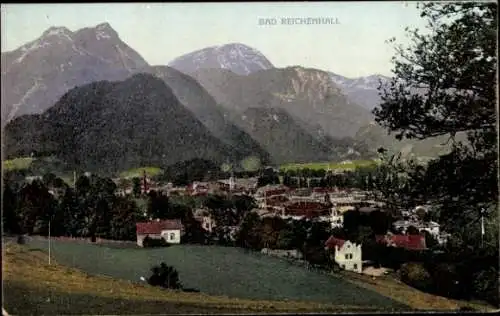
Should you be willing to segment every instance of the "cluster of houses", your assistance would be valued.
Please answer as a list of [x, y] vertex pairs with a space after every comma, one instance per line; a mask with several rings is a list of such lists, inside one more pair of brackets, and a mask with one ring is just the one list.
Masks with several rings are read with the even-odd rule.
[[[441, 245], [446, 243], [450, 235], [444, 232], [440, 231], [440, 225], [432, 221], [424, 221], [422, 218], [430, 211], [428, 206], [418, 206], [413, 209], [402, 212], [404, 219], [393, 223], [394, 230], [398, 233], [393, 233], [389, 232], [384, 235], [376, 235], [374, 240], [378, 243], [390, 247], [402, 248], [412, 251], [422, 251], [427, 250], [426, 240], [424, 232], [428, 232]], [[367, 262], [362, 260], [362, 245], [357, 244], [331, 236], [325, 243], [325, 249], [333, 252], [336, 263], [343, 269], [359, 273], [363, 273], [363, 265]], [[413, 226], [418, 232], [417, 234], [410, 234], [408, 228]]]
[[[362, 212], [371, 212], [375, 210], [383, 210], [383, 204], [370, 199], [370, 193], [357, 190], [342, 190], [327, 188], [306, 188], [292, 189], [282, 185], [269, 185], [257, 188], [257, 179], [231, 179], [214, 182], [194, 182], [187, 187], [177, 188], [170, 184], [160, 189], [149, 182], [144, 185], [144, 191], [154, 189], [163, 191], [170, 195], [184, 195], [197, 196], [211, 194], [245, 194], [253, 197], [258, 208], [251, 210], [261, 217], [280, 217], [284, 219], [321, 221], [330, 223], [332, 228], [343, 226], [343, 216], [347, 211], [357, 209]], [[376, 236], [376, 241], [389, 247], [398, 247], [418, 251], [427, 249], [424, 232], [428, 232], [441, 244], [446, 242], [448, 235], [440, 231], [440, 224], [430, 221], [423, 221], [423, 215], [430, 210], [425, 206], [420, 206], [402, 213], [401, 219], [393, 223], [395, 234], [389, 232], [385, 235]], [[342, 240], [332, 236], [325, 242], [325, 249], [333, 252], [335, 261], [341, 268], [363, 274], [362, 246], [347, 240]], [[137, 244], [142, 247], [142, 242], [146, 236], [153, 238], [163, 238], [170, 243], [180, 243], [181, 237], [184, 232], [180, 220], [167, 220], [165, 221], [154, 221], [146, 223], [137, 223]], [[211, 233], [217, 225], [209, 210], [202, 208], [193, 209], [194, 218], [199, 221], [203, 229]], [[226, 227], [232, 237], [236, 234], [239, 226]], [[409, 234], [407, 229], [412, 226], [417, 229], [420, 234]]]
[[[175, 186], [171, 183], [161, 185], [144, 174], [141, 180], [141, 194], [147, 194], [151, 191], [161, 192], [169, 196], [204, 196], [211, 194], [226, 195], [230, 193], [235, 195], [242, 194], [250, 195], [255, 192], [257, 185], [257, 178], [241, 179], [233, 178], [207, 182], [199, 181], [195, 181], [187, 186]], [[130, 183], [125, 187], [119, 187], [118, 194], [123, 195], [131, 194], [133, 191], [132, 184]], [[120, 179], [113, 179], [118, 184], [124, 180]]]
[[365, 192], [358, 190], [341, 190], [334, 188], [302, 188], [293, 190], [282, 185], [268, 185], [258, 189], [254, 195], [258, 208], [256, 212], [262, 217], [278, 216], [285, 219], [306, 220], [312, 220], [328, 222], [334, 227], [343, 227], [343, 214], [350, 210], [358, 209], [362, 212], [370, 212], [384, 206], [383, 204], [369, 199], [369, 192]]

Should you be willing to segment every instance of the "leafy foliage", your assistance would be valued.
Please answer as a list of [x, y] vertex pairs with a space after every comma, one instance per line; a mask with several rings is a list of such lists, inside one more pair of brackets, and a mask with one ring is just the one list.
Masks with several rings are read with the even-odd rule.
[[258, 187], [275, 184], [280, 184], [280, 181], [277, 172], [273, 171], [275, 170], [271, 168], [265, 168], [262, 172], [258, 179], [258, 183], [257, 185]]
[[378, 123], [392, 131], [397, 131], [400, 137], [417, 138], [422, 139], [434, 136], [449, 134], [453, 135], [461, 131], [487, 130], [495, 128], [496, 70], [496, 32], [497, 6], [493, 3], [454, 3], [442, 4], [428, 3], [423, 5], [421, 16], [428, 18], [428, 27], [430, 34], [420, 34], [418, 30], [411, 30], [412, 44], [405, 49], [397, 47], [397, 56], [393, 58], [395, 75], [389, 88], [384, 90], [382, 96], [383, 102], [374, 111]]
[[168, 266], [163, 262], [158, 266], [154, 266], [151, 270], [152, 274], [148, 279], [148, 283], [153, 286], [160, 286], [164, 288], [173, 289], [178, 289], [183, 288], [179, 280], [179, 276], [177, 271], [174, 267]]
[[411, 263], [406, 263], [402, 265], [399, 271], [400, 277], [402, 281], [408, 284], [417, 288], [425, 291], [431, 289], [432, 285], [432, 278], [429, 272], [425, 268], [422, 264], [409, 262]]
[[90, 237], [94, 239], [98, 237], [120, 240], [135, 240], [135, 223], [142, 218], [134, 202], [125, 197], [115, 196], [116, 186], [110, 179], [93, 176], [89, 177], [83, 176], [78, 178], [75, 189], [65, 186], [59, 188], [60, 179], [51, 175], [46, 175], [45, 182], [38, 180], [27, 183], [16, 189], [12, 189], [13, 185], [10, 181], [5, 181], [4, 194], [4, 210], [3, 219], [4, 229], [12, 233], [19, 233], [48, 235], [50, 222], [50, 232], [52, 236]]

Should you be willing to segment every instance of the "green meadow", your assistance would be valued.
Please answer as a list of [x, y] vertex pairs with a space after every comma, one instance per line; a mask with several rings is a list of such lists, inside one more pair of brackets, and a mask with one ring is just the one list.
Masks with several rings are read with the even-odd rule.
[[16, 158], [8, 160], [3, 160], [2, 163], [2, 168], [7, 171], [28, 169], [31, 165], [34, 160], [34, 158], [28, 157], [19, 157], [21, 158]]
[[150, 167], [143, 167], [131, 169], [125, 171], [120, 173], [119, 177], [122, 178], [127, 178], [142, 177], [145, 171], [148, 177], [156, 176], [162, 172], [162, 169], [161, 169], [157, 167], [153, 167], [149, 166]]
[[374, 160], [354, 160], [356, 161], [336, 162], [323, 162], [301, 163], [291, 163], [280, 166], [280, 170], [286, 171], [289, 170], [309, 169], [314, 170], [318, 170], [322, 169], [326, 170], [330, 169], [331, 170], [352, 170], [358, 167], [365, 167], [374, 166], [378, 163]]

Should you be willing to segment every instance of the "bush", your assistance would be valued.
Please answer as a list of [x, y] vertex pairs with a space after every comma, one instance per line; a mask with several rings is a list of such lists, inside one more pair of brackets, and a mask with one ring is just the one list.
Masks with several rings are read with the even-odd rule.
[[411, 263], [406, 263], [401, 265], [399, 272], [399, 276], [401, 281], [411, 286], [424, 291], [431, 289], [433, 284], [431, 275], [430, 274], [421, 263], [409, 262]]
[[446, 263], [441, 263], [434, 267], [432, 274], [433, 274], [434, 291], [438, 294], [446, 297], [455, 298], [460, 298], [463, 296], [462, 289], [463, 285], [459, 274], [455, 265]]
[[477, 311], [473, 308], [469, 306], [464, 306], [460, 307], [459, 311], [462, 312], [475, 312]]
[[178, 289], [183, 288], [179, 280], [178, 272], [171, 266], [167, 266], [163, 261], [159, 266], [155, 266], [151, 269], [152, 275], [148, 279], [148, 283], [153, 286], [159, 286], [165, 288], [174, 289]]
[[499, 290], [499, 273], [497, 267], [492, 266], [487, 269], [479, 271], [473, 275], [473, 292], [475, 297], [478, 298], [483, 299], [492, 304], [498, 307], [500, 305]]
[[25, 236], [21, 235], [17, 237], [17, 243], [21, 245], [25, 244], [26, 242]]
[[143, 241], [143, 246], [144, 248], [157, 247], [168, 247], [169, 245], [165, 240], [164, 238], [156, 239], [157, 238], [152, 238], [148, 236], [146, 236]]

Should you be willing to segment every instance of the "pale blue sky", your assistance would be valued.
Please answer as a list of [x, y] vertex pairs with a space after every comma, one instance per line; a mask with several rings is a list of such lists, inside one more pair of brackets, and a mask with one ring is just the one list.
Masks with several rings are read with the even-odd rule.
[[[363, 76], [377, 73], [389, 75], [392, 67], [390, 59], [395, 51], [384, 41], [394, 36], [401, 42], [407, 41], [404, 31], [405, 26], [424, 28], [425, 22], [419, 15], [415, 2], [394, 1], [390, 2], [335, 2], [317, 3], [313, 2], [293, 3], [169, 3], [63, 4], [18, 4], [2, 5], [1, 16], [1, 52], [12, 50], [39, 37], [43, 31], [52, 26], [64, 26], [73, 31], [85, 27], [93, 26], [106, 21], [118, 32], [121, 39], [137, 51], [152, 65], [166, 64], [176, 57], [204, 47], [236, 42], [242, 43], [258, 49], [277, 67], [297, 65], [331, 71], [349, 77]], [[279, 19], [285, 17], [329, 17], [338, 19], [340, 25], [291, 25], [259, 26], [258, 18], [275, 18]]]

